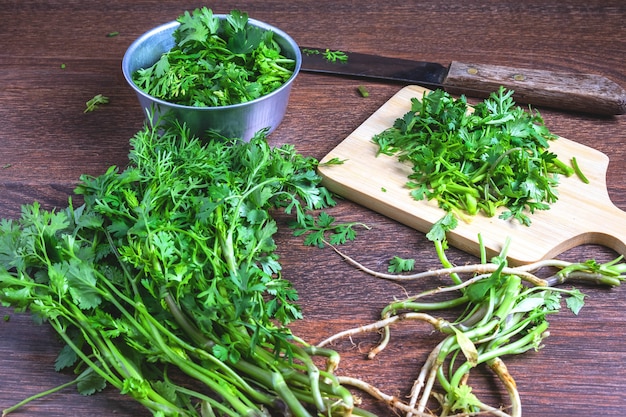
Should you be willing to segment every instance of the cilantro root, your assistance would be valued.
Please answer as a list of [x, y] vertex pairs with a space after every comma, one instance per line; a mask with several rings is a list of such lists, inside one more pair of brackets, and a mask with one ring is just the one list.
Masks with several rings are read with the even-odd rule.
[[[431, 277], [450, 278], [454, 284], [441, 286], [391, 302], [381, 311], [381, 320], [337, 333], [319, 342], [316, 346], [323, 347], [344, 338], [352, 338], [363, 333], [381, 333], [380, 341], [367, 353], [367, 359], [375, 359], [391, 342], [391, 328], [407, 321], [422, 322], [441, 336], [441, 340], [426, 359], [414, 383], [407, 401], [403, 402], [362, 381], [342, 378], [343, 382], [354, 386], [410, 416], [434, 416], [432, 401], [439, 405], [441, 416], [486, 414], [503, 417], [522, 417], [522, 402], [513, 377], [507, 369], [503, 357], [540, 349], [543, 341], [549, 334], [547, 316], [559, 312], [563, 297], [568, 310], [577, 315], [583, 306], [585, 295], [574, 287], [568, 289], [556, 287], [569, 282], [580, 282], [611, 286], [620, 285], [626, 278], [626, 266], [621, 257], [603, 264], [591, 260], [575, 263], [552, 259], [510, 268], [506, 263], [506, 245], [502, 253], [490, 261], [484, 260], [479, 264], [452, 266], [444, 254], [446, 225], [438, 224], [431, 232], [443, 268], [414, 273], [407, 260], [396, 257], [390, 261], [390, 273], [380, 273], [366, 267], [333, 246], [334, 251], [358, 269], [379, 278], [403, 282]], [[470, 383], [471, 370], [482, 364], [490, 368], [505, 387], [510, 401], [510, 407], [494, 407], [484, 403], [472, 390]], [[434, 316], [435, 312], [460, 308], [461, 314], [454, 319], [448, 320]], [[540, 271], [557, 270], [552, 275], [542, 278], [536, 274]]]

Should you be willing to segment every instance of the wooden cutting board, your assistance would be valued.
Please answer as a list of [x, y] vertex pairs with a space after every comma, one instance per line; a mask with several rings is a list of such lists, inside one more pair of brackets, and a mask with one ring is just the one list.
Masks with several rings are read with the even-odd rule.
[[[473, 255], [479, 255], [478, 234], [480, 233], [490, 256], [499, 253], [507, 237], [511, 239], [509, 251], [509, 261], [513, 264], [525, 264], [556, 256], [566, 250], [585, 243], [594, 243], [607, 246], [622, 254], [626, 254], [626, 214], [611, 202], [606, 188], [606, 173], [610, 159], [599, 151], [564, 138], [560, 138], [550, 143], [550, 150], [566, 163], [575, 157], [582, 171], [589, 180], [589, 184], [585, 184], [575, 175], [568, 177], [561, 176], [557, 191], [560, 199], [547, 210], [530, 214], [531, 226], [525, 226], [516, 221], [502, 220], [495, 216], [491, 218], [481, 215], [473, 216], [470, 222], [459, 221], [457, 228], [448, 235], [449, 243]], [[409, 86], [402, 89], [320, 161], [321, 165], [334, 157], [346, 161], [341, 165], [320, 166], [319, 170], [325, 186], [335, 193], [425, 233], [429, 231], [433, 223], [440, 219], [445, 213], [434, 201], [414, 201], [405, 185], [412, 168], [397, 161], [396, 157], [376, 156], [378, 146], [371, 141], [373, 136], [392, 126], [395, 120], [411, 109], [410, 99], [414, 97], [421, 98], [426, 90], [417, 86]]]

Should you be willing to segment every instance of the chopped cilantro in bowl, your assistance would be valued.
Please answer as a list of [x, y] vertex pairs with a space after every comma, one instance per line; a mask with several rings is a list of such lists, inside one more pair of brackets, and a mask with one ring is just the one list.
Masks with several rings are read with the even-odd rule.
[[280, 123], [285, 113], [292, 82], [298, 73], [301, 65], [301, 54], [295, 41], [283, 31], [265, 23], [249, 18], [247, 14], [233, 9], [228, 15], [213, 14], [210, 9], [204, 7], [179, 16], [177, 20], [157, 27], [141, 36], [128, 48], [122, 63], [125, 78], [136, 93], [144, 110], [155, 122], [166, 113], [172, 113], [173, 117], [188, 125], [193, 132], [201, 136], [214, 135], [240, 138], [247, 140], [260, 130], [266, 129], [271, 133]]

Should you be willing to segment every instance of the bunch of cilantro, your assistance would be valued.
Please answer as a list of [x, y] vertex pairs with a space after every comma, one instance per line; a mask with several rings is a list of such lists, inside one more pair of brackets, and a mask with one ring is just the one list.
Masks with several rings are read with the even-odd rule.
[[558, 138], [548, 130], [538, 112], [526, 111], [515, 104], [512, 97], [513, 91], [501, 88], [470, 111], [465, 96], [455, 99], [442, 89], [425, 93], [421, 100], [413, 97], [411, 110], [396, 120], [392, 127], [374, 136], [373, 140], [379, 147], [378, 154], [396, 155], [400, 161], [409, 163], [414, 168], [407, 184], [415, 200], [434, 199], [445, 211], [473, 215], [480, 212], [492, 218], [500, 207], [507, 208], [499, 216], [504, 219], [516, 219], [526, 226], [531, 224], [528, 214], [538, 210], [545, 210], [558, 199], [555, 189], [558, 184], [558, 175], [570, 175], [575, 171], [558, 159], [557, 155], [549, 151], [549, 141]]
[[176, 44], [171, 50], [163, 54], [157, 62], [150, 67], [137, 70], [132, 75], [133, 81], [137, 86], [151, 96], [173, 103], [190, 106], [203, 107], [223, 106], [251, 101], [275, 90], [285, 83], [292, 75], [295, 67], [295, 61], [282, 55], [281, 48], [274, 39], [274, 33], [249, 24], [248, 14], [234, 10], [224, 19], [217, 18], [209, 8], [195, 9], [191, 14], [187, 11], [176, 19], [181, 25], [172, 33]]
[[[50, 324], [66, 344], [55, 363], [58, 370], [72, 368], [77, 375], [74, 382], [81, 393], [90, 394], [110, 385], [140, 402], [156, 416], [264, 416], [276, 414], [306, 417], [320, 413], [331, 415], [362, 415], [353, 406], [353, 398], [331, 371], [318, 368], [315, 357], [338, 362], [335, 351], [314, 348], [292, 334], [285, 325], [301, 316], [295, 289], [282, 277], [274, 237], [278, 226], [272, 215], [277, 210], [289, 213], [304, 227], [308, 220], [307, 211], [335, 204], [315, 170], [317, 160], [299, 155], [291, 144], [271, 149], [262, 130], [248, 142], [215, 140], [205, 143], [191, 136], [186, 128], [174, 122], [157, 127], [147, 126], [131, 139], [130, 165], [121, 171], [114, 166], [98, 177], [83, 175], [75, 192], [84, 199], [84, 204], [48, 212], [35, 203], [23, 207], [20, 219], [0, 221], [0, 302], [19, 311], [29, 310], [35, 317]], [[6, 415], [38, 395], [3, 411]], [[187, 377], [181, 385], [173, 376], [182, 374]]]
[[[574, 282], [612, 287], [619, 286], [626, 280], [626, 264], [621, 256], [603, 264], [591, 259], [575, 263], [552, 259], [546, 259], [516, 267], [508, 264], [507, 256], [511, 241], [505, 242], [499, 254], [489, 259], [482, 237], [478, 235], [480, 263], [454, 266], [446, 254], [448, 246], [447, 234], [458, 226], [458, 217], [449, 212], [432, 226], [426, 237], [434, 243], [441, 267], [413, 273], [416, 259], [405, 259], [395, 256], [389, 260], [388, 274], [372, 270], [335, 248], [335, 252], [362, 272], [403, 285], [436, 277], [436, 287], [424, 289], [400, 299], [395, 298], [384, 307], [379, 320], [337, 333], [318, 343], [318, 347], [327, 346], [340, 339], [349, 338], [352, 344], [359, 343], [355, 336], [368, 332], [380, 334], [380, 341], [367, 352], [367, 359], [375, 360], [387, 347], [393, 345], [392, 328], [411, 321], [423, 322], [432, 329], [427, 337], [435, 337], [439, 339], [425, 359], [406, 397], [381, 393], [380, 389], [361, 381], [354, 385], [378, 399], [384, 398], [393, 409], [411, 416], [467, 416], [490, 415], [502, 417], [522, 417], [522, 403], [514, 375], [507, 370], [506, 358], [542, 348], [549, 331], [548, 316], [562, 311], [562, 301], [573, 314], [578, 315], [585, 303], [586, 295], [576, 287], [560, 288], [564, 284]], [[502, 406], [501, 398], [497, 397], [498, 405], [489, 405], [472, 388], [472, 375], [478, 366], [490, 368], [507, 391], [510, 403]], [[548, 271], [553, 275], [544, 278], [535, 274]], [[451, 284], [441, 284], [441, 279], [451, 279]]]

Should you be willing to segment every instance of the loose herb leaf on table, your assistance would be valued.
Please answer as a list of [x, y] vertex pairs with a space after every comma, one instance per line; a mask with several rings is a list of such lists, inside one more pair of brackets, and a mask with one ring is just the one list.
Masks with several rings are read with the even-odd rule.
[[528, 226], [531, 222], [528, 213], [546, 209], [557, 200], [558, 175], [572, 175], [573, 169], [562, 162], [548, 149], [550, 141], [557, 139], [547, 128], [538, 112], [526, 111], [513, 103], [512, 92], [501, 88], [471, 110], [464, 96], [455, 99], [442, 89], [425, 93], [421, 100], [413, 97], [411, 110], [395, 121], [392, 127], [374, 136], [373, 140], [379, 147], [379, 154], [396, 155], [400, 161], [411, 164], [413, 171], [407, 182], [411, 194], [416, 200], [435, 199], [442, 208], [460, 215], [464, 213], [475, 215], [478, 211], [492, 218], [500, 207], [508, 208], [499, 216], [504, 219], [515, 219]]
[[290, 226], [294, 229], [294, 236], [305, 236], [304, 244], [308, 246], [313, 246], [324, 247], [328, 244], [333, 245], [341, 245], [356, 238], [356, 229], [358, 226], [369, 230], [368, 226], [360, 222], [338, 223], [334, 217], [325, 212], [320, 212], [316, 218], [311, 214], [307, 214], [302, 222], [291, 222]]

